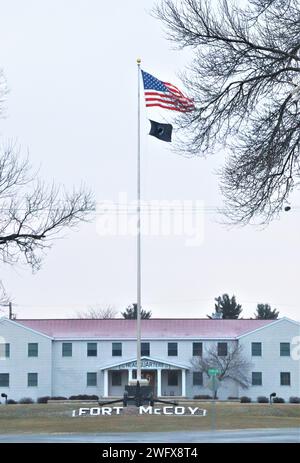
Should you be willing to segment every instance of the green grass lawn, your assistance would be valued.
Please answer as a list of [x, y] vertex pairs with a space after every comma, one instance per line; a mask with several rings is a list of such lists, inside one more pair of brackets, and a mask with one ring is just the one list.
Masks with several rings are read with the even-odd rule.
[[[187, 406], [198, 406], [207, 410], [207, 416], [167, 416], [163, 415], [117, 416], [71, 417], [72, 410], [81, 407], [95, 407], [95, 404], [41, 404], [0, 406], [0, 434], [9, 433], [41, 433], [86, 432], [90, 433], [117, 432], [159, 431], [200, 430], [209, 430], [211, 426], [211, 403], [192, 401], [194, 402], [181, 404]], [[216, 422], [217, 429], [267, 428], [283, 427], [300, 427], [300, 404], [254, 404], [224, 403], [218, 402], [216, 406], [217, 415]]]

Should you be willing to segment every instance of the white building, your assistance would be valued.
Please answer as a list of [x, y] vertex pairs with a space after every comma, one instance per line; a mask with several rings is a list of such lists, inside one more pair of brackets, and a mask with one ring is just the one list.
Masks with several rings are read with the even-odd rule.
[[[132, 320], [118, 319], [104, 320], [70, 319], [12, 320], [0, 318], [0, 392], [15, 400], [25, 397], [37, 398], [43, 396], [68, 396], [80, 394], [94, 394], [100, 397], [123, 396], [124, 387], [136, 373], [136, 322]], [[268, 395], [273, 392], [287, 400], [292, 396], [300, 396], [300, 323], [284, 318], [278, 320], [254, 320], [160, 319], [142, 320], [142, 365], [143, 375], [148, 376], [157, 396], [175, 396], [192, 397], [196, 395], [211, 395], [207, 376], [193, 367], [192, 359], [205, 354], [209, 346], [215, 345], [219, 355], [224, 357], [232, 344], [243, 345], [243, 356], [252, 363], [250, 374], [252, 384], [247, 390], [230, 381], [223, 381], [217, 395], [221, 399], [246, 395], [256, 400], [257, 396]]]

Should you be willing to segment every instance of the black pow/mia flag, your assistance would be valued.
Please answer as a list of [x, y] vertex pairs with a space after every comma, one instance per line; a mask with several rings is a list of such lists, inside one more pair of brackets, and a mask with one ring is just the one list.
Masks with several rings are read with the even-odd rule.
[[157, 138], [162, 141], [171, 142], [172, 130], [173, 128], [171, 124], [168, 124], [160, 123], [150, 120], [151, 126], [151, 128], [149, 134]]

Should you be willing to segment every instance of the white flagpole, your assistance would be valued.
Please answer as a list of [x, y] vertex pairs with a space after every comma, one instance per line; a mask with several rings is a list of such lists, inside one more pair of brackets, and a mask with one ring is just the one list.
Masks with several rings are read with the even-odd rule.
[[138, 142], [137, 151], [137, 380], [140, 381], [141, 379], [141, 208], [140, 204], [141, 198], [141, 158], [140, 154], [141, 148], [140, 125], [140, 71], [141, 59], [137, 59], [138, 75], [138, 131], [137, 144]]

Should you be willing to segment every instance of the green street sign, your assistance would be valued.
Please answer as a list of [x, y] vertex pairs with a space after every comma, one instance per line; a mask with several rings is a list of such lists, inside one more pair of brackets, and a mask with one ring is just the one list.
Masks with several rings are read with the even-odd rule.
[[208, 375], [211, 376], [215, 376], [219, 374], [220, 373], [218, 369], [208, 369]]

